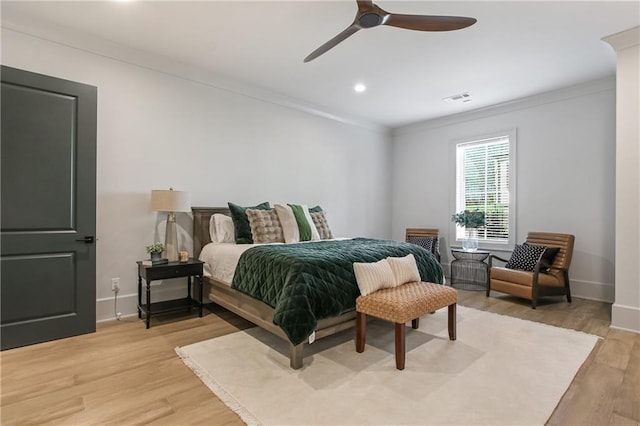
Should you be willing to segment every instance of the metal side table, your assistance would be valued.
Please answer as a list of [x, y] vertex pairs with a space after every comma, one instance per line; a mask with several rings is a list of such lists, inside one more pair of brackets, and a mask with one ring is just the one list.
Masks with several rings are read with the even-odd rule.
[[484, 261], [489, 257], [490, 252], [481, 250], [471, 251], [466, 251], [459, 249], [452, 249], [451, 252], [454, 259], [450, 264], [451, 270], [450, 278], [452, 287], [468, 290], [486, 290], [488, 277], [488, 264]]

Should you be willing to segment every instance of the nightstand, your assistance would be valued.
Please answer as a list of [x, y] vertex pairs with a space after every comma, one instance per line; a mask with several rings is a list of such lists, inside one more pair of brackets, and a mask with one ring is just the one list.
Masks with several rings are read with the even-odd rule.
[[[176, 261], [158, 265], [147, 266], [138, 261], [138, 317], [142, 319], [142, 313], [145, 312], [146, 328], [150, 328], [150, 319], [152, 315], [183, 310], [189, 311], [193, 308], [198, 308], [200, 317], [202, 317], [203, 303], [203, 284], [202, 280], [203, 274], [203, 266], [204, 262], [192, 258], [187, 262], [180, 262]], [[161, 280], [182, 277], [187, 277], [187, 298], [151, 303], [151, 282], [155, 280]], [[192, 295], [192, 277], [196, 278], [197, 289], [199, 297], [197, 300]], [[142, 297], [142, 280], [144, 279], [146, 283], [146, 303], [143, 304]]]

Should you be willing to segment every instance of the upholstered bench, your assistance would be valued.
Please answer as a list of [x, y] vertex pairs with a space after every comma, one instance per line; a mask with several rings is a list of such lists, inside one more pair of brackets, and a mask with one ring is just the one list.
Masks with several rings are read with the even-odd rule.
[[365, 296], [359, 296], [356, 300], [357, 317], [356, 322], [356, 350], [360, 353], [364, 351], [366, 340], [366, 316], [369, 315], [395, 323], [395, 356], [397, 369], [403, 370], [405, 366], [405, 323], [411, 320], [413, 329], [417, 329], [419, 325], [419, 318], [424, 315], [448, 306], [448, 332], [450, 340], [456, 340], [456, 319], [457, 291], [451, 287], [437, 284], [422, 282], [411, 282], [396, 287], [381, 289]]

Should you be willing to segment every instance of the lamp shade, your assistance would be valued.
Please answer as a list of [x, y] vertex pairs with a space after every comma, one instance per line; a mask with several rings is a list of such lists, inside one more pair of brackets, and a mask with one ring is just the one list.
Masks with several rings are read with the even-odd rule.
[[169, 190], [151, 190], [151, 205], [153, 210], [167, 212], [189, 212], [191, 207], [189, 193], [185, 191], [176, 191], [171, 189]]

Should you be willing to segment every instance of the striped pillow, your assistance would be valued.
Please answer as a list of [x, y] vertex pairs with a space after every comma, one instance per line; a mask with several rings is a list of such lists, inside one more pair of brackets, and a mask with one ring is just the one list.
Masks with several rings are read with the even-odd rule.
[[313, 222], [307, 219], [308, 211], [305, 206], [292, 204], [288, 204], [292, 211], [297, 224], [300, 237], [300, 241], [310, 241], [312, 238], [312, 227], [314, 227]]
[[283, 228], [284, 237], [285, 243], [296, 243], [301, 241], [320, 240], [320, 236], [306, 205], [300, 205], [290, 204], [286, 205], [276, 204], [275, 209]]

